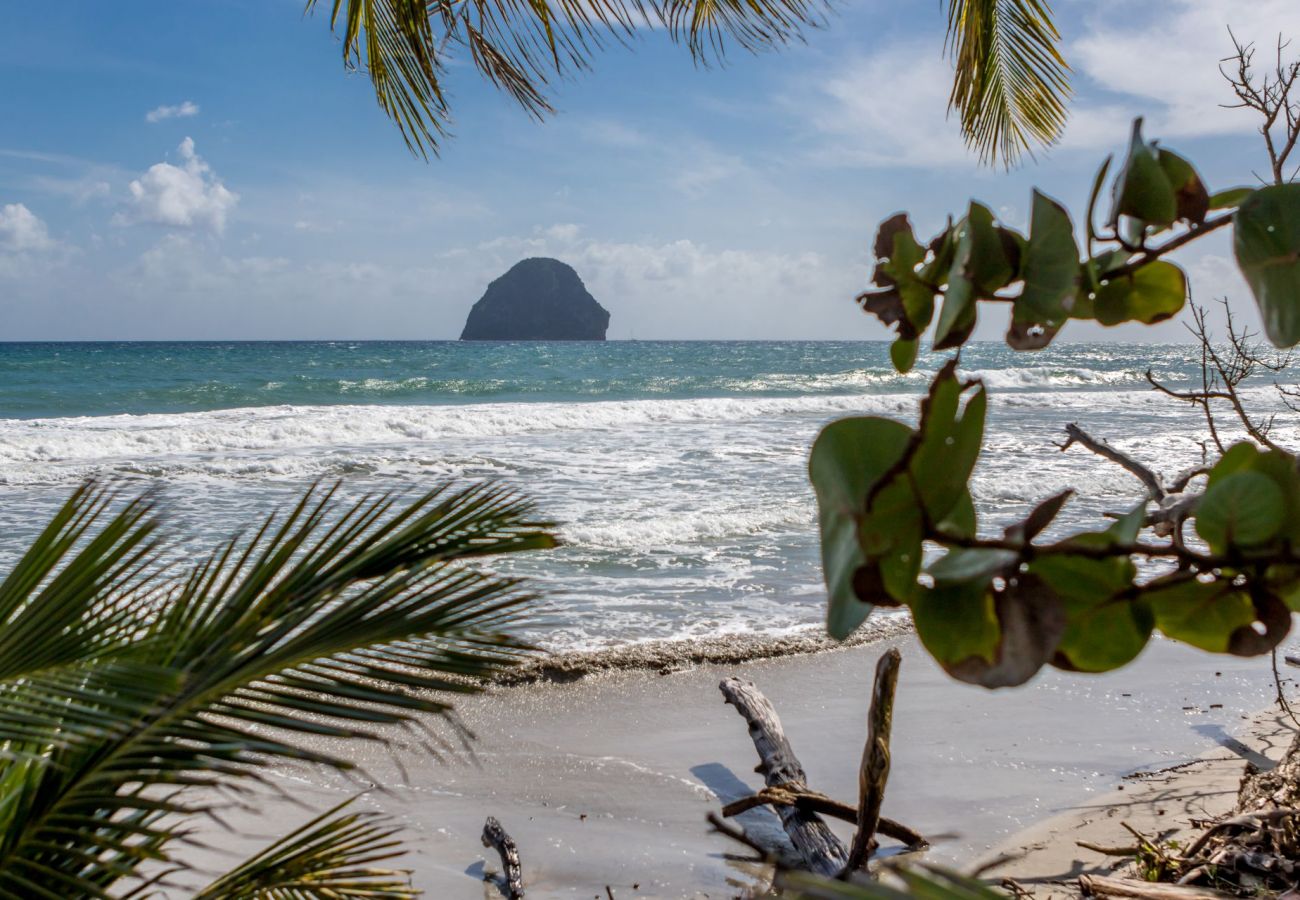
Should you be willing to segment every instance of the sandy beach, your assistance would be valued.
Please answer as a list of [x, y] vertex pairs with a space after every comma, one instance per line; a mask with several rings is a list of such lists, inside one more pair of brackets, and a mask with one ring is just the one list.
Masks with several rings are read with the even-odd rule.
[[[1133, 667], [1101, 677], [1047, 671], [1023, 689], [995, 692], [957, 684], [944, 675], [909, 635], [842, 650], [740, 663], [696, 665], [676, 672], [618, 671], [565, 684], [542, 683], [501, 689], [459, 702], [459, 715], [477, 737], [471, 755], [436, 761], [414, 747], [369, 748], [357, 783], [302, 770], [275, 776], [290, 797], [318, 808], [375, 784], [361, 804], [388, 812], [406, 827], [412, 853], [402, 862], [431, 897], [466, 898], [498, 895], [482, 875], [499, 871], [499, 862], [478, 840], [486, 816], [496, 816], [519, 843], [530, 897], [597, 897], [681, 897], [732, 897], [763, 883], [762, 868], [731, 858], [744, 850], [708, 829], [705, 815], [760, 786], [755, 753], [740, 716], [722, 701], [716, 684], [730, 674], [752, 679], [773, 701], [816, 790], [853, 802], [873, 661], [888, 646], [900, 646], [904, 659], [894, 727], [894, 763], [884, 812], [932, 837], [928, 860], [968, 868], [1009, 854], [990, 874], [1050, 882], [1106, 859], [1074, 847], [1080, 822], [1130, 816], [1097, 810], [1162, 790], [1171, 821], [1180, 809], [1231, 802], [1243, 760], [1288, 740], [1275, 716], [1259, 715], [1273, 697], [1268, 661], [1214, 656], [1156, 639]], [[275, 799], [254, 815], [228, 815], [233, 831], [211, 834], [212, 853], [223, 862], [309, 816], [295, 804]], [[1167, 780], [1123, 777], [1163, 769], [1203, 757], [1218, 760], [1175, 801]], [[779, 822], [763, 808], [736, 820], [758, 838], [781, 842]], [[1091, 840], [1122, 844], [1108, 828]], [[1187, 766], [1177, 778], [1199, 772]]]

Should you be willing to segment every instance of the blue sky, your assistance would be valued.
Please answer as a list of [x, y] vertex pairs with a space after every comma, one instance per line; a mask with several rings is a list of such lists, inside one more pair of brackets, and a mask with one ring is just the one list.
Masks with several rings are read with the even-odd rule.
[[[1215, 67], [1229, 49], [1225, 27], [1267, 46], [1280, 31], [1300, 38], [1300, 6], [1291, 1], [1056, 2], [1078, 94], [1064, 145], [1010, 174], [978, 167], [944, 115], [948, 80], [941, 4], [845, 0], [805, 44], [758, 56], [733, 52], [728, 66], [702, 69], [657, 29], [598, 55], [593, 70], [554, 86], [557, 115], [538, 124], [459, 64], [449, 74], [456, 133], [431, 163], [413, 158], [376, 106], [367, 79], [344, 71], [325, 15], [304, 16], [298, 0], [16, 4], [0, 34], [0, 339], [454, 338], [486, 283], [524, 255], [554, 255], [572, 263], [612, 316], [612, 338], [878, 338], [886, 334], [850, 301], [869, 276], [868, 246], [877, 221], [902, 208], [928, 233], [975, 195], [1022, 229], [1032, 184], [1078, 207], [1101, 157], [1124, 143], [1131, 115], [1146, 115], [1149, 134], [1192, 157], [1213, 188], [1247, 182], [1263, 156], [1250, 114], [1217, 107], [1231, 98]], [[1250, 305], [1222, 239], [1183, 255], [1199, 299], [1229, 294], [1243, 309]], [[1172, 322], [1155, 329], [1069, 327], [1066, 338], [1181, 339]], [[1003, 326], [989, 318], [978, 334], [996, 338]]]

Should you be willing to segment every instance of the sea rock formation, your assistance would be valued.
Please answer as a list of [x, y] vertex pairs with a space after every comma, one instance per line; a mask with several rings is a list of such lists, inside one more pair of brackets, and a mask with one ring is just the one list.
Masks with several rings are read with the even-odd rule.
[[530, 258], [521, 261], [491, 283], [482, 297], [472, 306], [460, 340], [522, 341], [527, 340], [605, 340], [610, 315], [586, 289], [575, 270], [559, 260], [548, 258]]

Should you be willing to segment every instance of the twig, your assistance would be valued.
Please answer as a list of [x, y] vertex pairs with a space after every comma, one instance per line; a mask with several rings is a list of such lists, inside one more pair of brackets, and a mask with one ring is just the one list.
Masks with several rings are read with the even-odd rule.
[[521, 863], [517, 847], [514, 841], [494, 817], [488, 817], [481, 836], [483, 846], [497, 849], [501, 859], [506, 896], [511, 900], [523, 900], [524, 892]]
[[1066, 424], [1067, 441], [1059, 447], [1062, 453], [1077, 443], [1096, 454], [1117, 464], [1134, 475], [1145, 484], [1152, 499], [1161, 500], [1166, 496], [1166, 491], [1160, 479], [1150, 468], [1130, 457], [1103, 441], [1092, 437], [1082, 430], [1076, 423]]
[[878, 825], [890, 767], [889, 741], [891, 732], [893, 707], [902, 655], [896, 648], [891, 648], [882, 655], [877, 664], [868, 719], [868, 732], [859, 773], [859, 804], [857, 828], [841, 878], [864, 868], [872, 850], [874, 835]]

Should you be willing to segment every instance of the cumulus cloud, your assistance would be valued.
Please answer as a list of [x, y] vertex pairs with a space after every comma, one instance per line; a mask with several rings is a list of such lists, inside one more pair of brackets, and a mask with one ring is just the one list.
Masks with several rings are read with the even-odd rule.
[[174, 118], [186, 118], [198, 115], [201, 107], [191, 101], [186, 100], [177, 105], [161, 105], [146, 113], [145, 120], [150, 124]]
[[[1107, 144], [1116, 143], [1112, 116], [1122, 111], [1149, 115], [1152, 133], [1171, 137], [1243, 133], [1257, 129], [1257, 118], [1248, 111], [1221, 107], [1234, 99], [1219, 70], [1219, 62], [1233, 51], [1228, 28], [1243, 42], [1254, 42], [1259, 46], [1258, 62], [1266, 66], [1279, 34], [1290, 38], [1300, 34], [1300, 6], [1292, 0], [1255, 0], [1249, 4], [1233, 0], [1173, 0], [1144, 10], [1145, 21], [1134, 21], [1135, 8], [1131, 3], [1109, 0], [1093, 10], [1086, 34], [1068, 47], [1068, 57], [1088, 79], [1111, 92], [1134, 99], [1105, 112], [1113, 124], [1104, 138]], [[1090, 142], [1094, 123], [1085, 103], [1071, 128], [1073, 141]]]
[[130, 209], [116, 220], [121, 223], [145, 222], [180, 228], [205, 228], [219, 234], [224, 230], [228, 214], [238, 202], [238, 195], [227, 189], [205, 161], [197, 154], [193, 140], [187, 136], [178, 148], [182, 164], [178, 166], [163, 162], [154, 165], [143, 175], [129, 184]]
[[0, 204], [0, 279], [27, 279], [44, 277], [54, 268], [61, 266], [73, 255], [74, 249], [52, 237], [45, 222], [22, 203]]
[[28, 209], [24, 204], [17, 203], [0, 206], [0, 251], [13, 254], [40, 253], [55, 249], [56, 243], [49, 233], [46, 223]]

